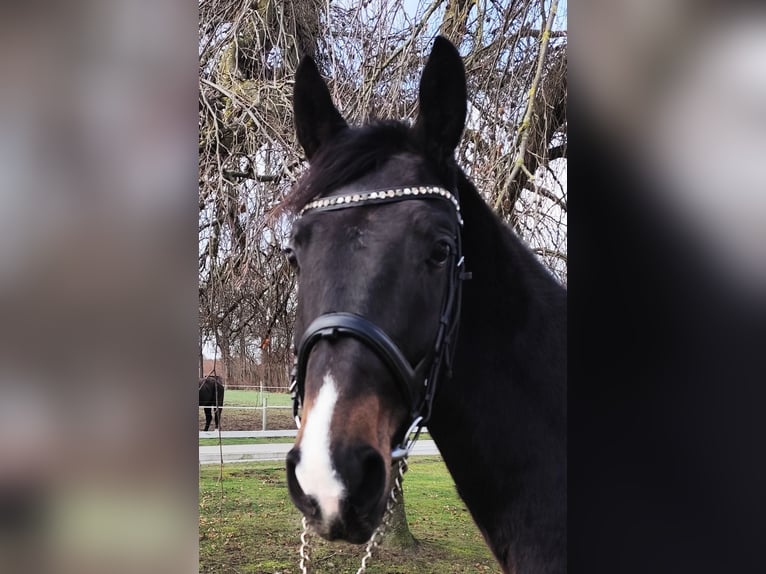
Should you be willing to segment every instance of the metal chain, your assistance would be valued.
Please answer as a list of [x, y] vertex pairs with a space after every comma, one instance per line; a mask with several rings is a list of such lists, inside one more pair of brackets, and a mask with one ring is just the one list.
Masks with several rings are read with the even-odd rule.
[[302, 519], [302, 524], [303, 530], [300, 538], [301, 540], [301, 544], [299, 552], [301, 558], [299, 564], [302, 574], [308, 574], [309, 570], [307, 565], [310, 561], [309, 529], [305, 515]]
[[399, 460], [398, 471], [398, 475], [394, 480], [394, 484], [386, 504], [386, 508], [384, 515], [380, 524], [373, 533], [367, 545], [365, 554], [362, 560], [361, 565], [355, 574], [363, 574], [366, 570], [368, 561], [372, 556], [373, 551], [380, 543], [385, 533], [390, 526], [393, 508], [397, 498], [402, 493], [402, 485], [404, 474], [408, 468], [406, 456]]
[[[373, 552], [380, 544], [387, 530], [389, 529], [394, 505], [398, 497], [402, 492], [402, 486], [404, 475], [408, 468], [406, 456], [399, 460], [398, 469], [398, 476], [395, 477], [394, 484], [392, 488], [386, 504], [386, 508], [380, 524], [375, 530], [368, 541], [360, 567], [355, 574], [364, 574], [366, 571], [367, 563], [372, 556]], [[299, 566], [302, 574], [309, 574], [310, 552], [309, 536], [310, 532], [305, 515], [302, 520], [303, 530], [301, 536], [301, 543], [299, 554], [301, 558]]]

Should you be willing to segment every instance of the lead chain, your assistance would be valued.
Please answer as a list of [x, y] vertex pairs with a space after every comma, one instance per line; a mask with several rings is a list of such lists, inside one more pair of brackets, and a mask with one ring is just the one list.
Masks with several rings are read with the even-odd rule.
[[[380, 525], [376, 528], [367, 544], [360, 566], [355, 574], [364, 574], [366, 571], [367, 563], [372, 556], [373, 552], [380, 544], [384, 535], [389, 528], [394, 505], [398, 497], [401, 493], [404, 474], [408, 470], [408, 465], [405, 457], [399, 460], [398, 469], [398, 475], [394, 480], [394, 484], [386, 504], [386, 508]], [[299, 566], [302, 574], [309, 574], [310, 562], [310, 549], [309, 536], [310, 532], [305, 515], [302, 520], [303, 530], [301, 536], [301, 543], [299, 554], [301, 558]]]
[[300, 538], [301, 540], [301, 544], [299, 553], [301, 558], [299, 564], [302, 574], [308, 574], [308, 563], [310, 563], [310, 555], [309, 532], [307, 520], [305, 516], [302, 519], [302, 524], [303, 530]]

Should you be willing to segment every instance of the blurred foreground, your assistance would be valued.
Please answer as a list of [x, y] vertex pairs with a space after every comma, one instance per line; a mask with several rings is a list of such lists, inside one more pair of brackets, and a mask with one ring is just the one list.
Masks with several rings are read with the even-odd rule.
[[197, 331], [196, 326], [196, 6], [172, 0], [153, 2], [3, 3], [0, 16], [0, 325], [0, 570], [15, 573], [191, 572], [197, 569], [197, 455], [195, 425]]

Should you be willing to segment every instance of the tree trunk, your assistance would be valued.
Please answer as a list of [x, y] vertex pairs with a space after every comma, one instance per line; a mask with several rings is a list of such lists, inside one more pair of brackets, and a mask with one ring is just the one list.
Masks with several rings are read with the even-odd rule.
[[[401, 492], [393, 506], [390, 527], [384, 535], [382, 545], [388, 548], [399, 550], [415, 550], [419, 544], [410, 531], [406, 516], [404, 497]], [[394, 465], [391, 470], [391, 484], [394, 480], [398, 475], [398, 465]]]
[[240, 385], [243, 386], [250, 385], [248, 374], [247, 345], [245, 329], [241, 329], [239, 335], [239, 375]]
[[198, 344], [199, 350], [199, 377], [201, 380], [204, 376], [204, 365], [203, 342], [203, 336], [202, 331], [200, 328], [199, 337], [199, 346]]
[[[231, 380], [234, 372], [232, 368], [231, 346], [229, 336], [228, 325], [220, 325], [219, 328], [217, 343], [221, 353], [221, 362], [223, 366], [222, 372], [216, 373], [228, 379], [227, 385], [235, 383]], [[218, 364], [216, 370], [217, 371], [221, 364]]]
[[444, 15], [440, 29], [440, 34], [446, 37], [459, 47], [466, 32], [468, 15], [476, 0], [449, 0]]

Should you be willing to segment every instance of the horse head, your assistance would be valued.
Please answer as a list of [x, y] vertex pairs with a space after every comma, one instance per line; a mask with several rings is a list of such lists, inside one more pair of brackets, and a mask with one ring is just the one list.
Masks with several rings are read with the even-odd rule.
[[311, 58], [304, 58], [297, 71], [294, 89], [294, 111], [297, 136], [309, 160], [309, 172], [286, 202], [298, 213], [286, 252], [298, 275], [298, 299], [295, 330], [296, 363], [295, 390], [301, 409], [301, 426], [287, 460], [288, 487], [292, 500], [322, 537], [360, 543], [367, 541], [381, 520], [389, 491], [391, 463], [402, 456], [408, 430], [419, 417], [428, 417], [436, 379], [449, 361], [458, 312], [461, 257], [460, 242], [461, 213], [456, 191], [454, 152], [462, 133], [466, 112], [466, 86], [463, 64], [455, 47], [438, 37], [423, 72], [419, 88], [419, 115], [413, 127], [389, 120], [351, 128], [333, 104], [328, 88]]

